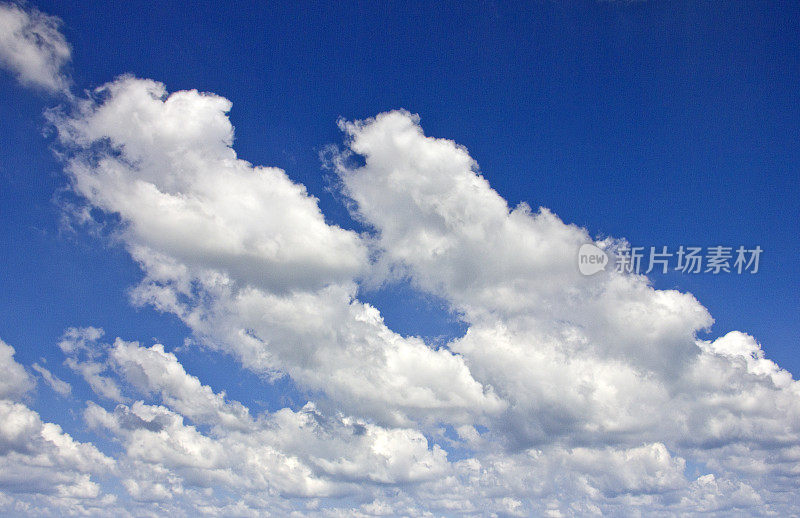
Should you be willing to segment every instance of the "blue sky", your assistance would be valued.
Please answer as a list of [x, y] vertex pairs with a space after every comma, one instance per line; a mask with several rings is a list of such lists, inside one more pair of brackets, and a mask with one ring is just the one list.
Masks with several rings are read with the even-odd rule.
[[[65, 19], [65, 33], [74, 46], [73, 72], [77, 88], [93, 88], [123, 73], [156, 78], [173, 90], [189, 88], [215, 92], [233, 101], [238, 155], [254, 163], [280, 166], [318, 197], [327, 217], [338, 224], [351, 225], [345, 210], [328, 192], [318, 156], [324, 146], [338, 141], [337, 117], [363, 118], [388, 109], [405, 108], [422, 116], [429, 134], [453, 139], [468, 148], [491, 183], [511, 204], [521, 201], [550, 208], [567, 221], [587, 227], [592, 233], [622, 236], [641, 246], [693, 244], [765, 247], [763, 271], [752, 279], [739, 277], [655, 279], [659, 286], [692, 291], [711, 309], [720, 332], [739, 328], [755, 334], [778, 363], [797, 373], [797, 323], [787, 315], [798, 314], [798, 274], [791, 266], [798, 244], [797, 125], [797, 6], [790, 3], [739, 3], [725, 7], [684, 3], [595, 3], [504, 7], [473, 4], [440, 8], [396, 5], [380, 10], [357, 5], [228, 9], [208, 3], [186, 12], [176, 3], [145, 10], [135, 6], [40, 4], [39, 8]], [[74, 242], [50, 239], [59, 224], [50, 199], [63, 180], [54, 174], [59, 166], [40, 137], [42, 98], [22, 91], [5, 75], [3, 107], [5, 151], [3, 217], [15, 238], [5, 240], [5, 254], [21, 267], [11, 270], [5, 282], [77, 267], [79, 276], [100, 270]], [[61, 278], [35, 290], [14, 289], [21, 299], [6, 300], [6, 308], [18, 308], [21, 300], [40, 300], [27, 317], [15, 309], [15, 318], [34, 321], [53, 308], [40, 294], [68, 290], [67, 300], [76, 300], [73, 281]], [[98, 281], [113, 287], [90, 295], [80, 282], [85, 298], [106, 301], [135, 278], [135, 268], [110, 263]], [[19, 229], [32, 225], [49, 234], [37, 241], [49, 247], [34, 255], [19, 245]], [[71, 319], [65, 315], [41, 341], [52, 342]], [[97, 307], [90, 315], [110, 316], [125, 309]], [[41, 257], [39, 268], [30, 268], [31, 257]]]
[[[361, 246], [407, 266], [399, 280], [371, 261], [355, 275], [356, 300], [379, 309], [387, 329], [463, 355], [478, 383], [502, 391], [486, 363], [450, 342], [487, 325], [484, 309], [511, 327], [517, 313], [490, 305], [458, 283], [437, 285], [451, 271], [404, 255], [403, 240], [390, 241], [394, 223], [409, 215], [393, 205], [402, 193], [373, 201], [387, 213], [367, 208], [371, 190], [356, 181], [358, 166], [331, 167], [324, 159], [345, 150], [391, 163], [399, 156], [368, 141], [370, 127], [394, 129], [392, 120], [344, 133], [336, 121], [360, 121], [395, 109], [417, 114], [424, 134], [464, 146], [493, 190], [513, 208], [520, 203], [548, 208], [566, 223], [585, 228], [591, 238], [624, 238], [636, 246], [759, 246], [764, 250], [758, 274], [656, 274], [649, 276], [654, 288], [692, 293], [716, 321], [710, 329], [691, 320], [697, 339], [714, 340], [736, 330], [755, 337], [767, 357], [797, 377], [800, 369], [797, 347], [800, 274], [798, 268], [800, 201], [799, 89], [800, 5], [793, 2], [620, 2], [452, 3], [447, 5], [350, 3], [293, 5], [195, 3], [71, 3], [38, 1], [24, 7], [54, 16], [72, 54], [55, 73], [71, 82], [67, 90], [25, 85], [14, 65], [0, 75], [0, 264], [0, 338], [15, 349], [15, 358], [35, 380], [34, 362], [71, 384], [72, 395], [60, 398], [40, 379], [26, 403], [46, 421], [56, 422], [76, 440], [95, 443], [108, 456], [115, 441], [87, 426], [86, 401], [99, 401], [111, 412], [117, 403], [99, 398], [77, 372], [64, 364], [65, 354], [57, 345], [68, 328], [101, 327], [109, 344], [117, 337], [147, 346], [160, 342], [203, 384], [248, 407], [253, 415], [286, 407], [298, 413], [309, 400], [377, 426], [409, 426], [454, 455], [465, 446], [437, 439], [432, 429], [465, 425], [466, 418], [408, 416], [401, 424], [371, 413], [371, 407], [320, 381], [311, 382], [284, 358], [262, 370], [226, 339], [211, 316], [203, 329], [151, 303], [132, 304], [132, 290], [152, 271], [131, 257], [137, 244], [178, 258], [204, 256], [202, 251], [161, 249], [142, 232], [133, 237], [120, 230], [141, 220], [78, 188], [67, 163], [97, 149], [63, 136], [68, 125], [92, 120], [77, 108], [77, 97], [99, 110], [106, 98], [86, 93], [124, 75], [161, 82], [169, 93], [193, 89], [230, 99], [235, 153], [253, 165], [279, 168], [316, 199], [325, 224], [385, 237]], [[469, 422], [497, 443], [528, 444], [520, 416], [503, 414], [498, 430], [486, 429], [484, 417]], [[90, 208], [93, 224], [68, 228], [65, 219], [68, 204]], [[680, 439], [662, 439], [671, 454], [703, 467], [709, 460], [690, 448], [679, 452]], [[133, 509], [137, 500], [112, 481], [102, 485]], [[508, 494], [522, 503], [496, 513], [533, 512], [524, 495]], [[484, 258], [486, 271], [506, 263], [500, 248]], [[376, 495], [344, 492], [346, 505], [361, 505]], [[765, 505], [784, 506], [769, 499], [778, 489], [755, 487]], [[664, 318], [645, 312], [642, 326], [666, 326]], [[532, 415], [548, 405], [509, 403]], [[739, 481], [721, 460], [715, 476]], [[204, 265], [234, 273], [237, 261]], [[616, 343], [605, 328], [587, 336]], [[624, 504], [606, 502], [608, 513], [625, 512]], [[273, 385], [266, 378], [277, 371], [289, 375]], [[418, 494], [415, 509], [434, 509]], [[595, 441], [567, 434], [578, 445]], [[44, 112], [60, 105], [62, 111], [47, 117]], [[419, 169], [409, 182], [428, 174]], [[467, 269], [465, 258], [451, 262]], [[490, 504], [474, 504], [489, 514]]]

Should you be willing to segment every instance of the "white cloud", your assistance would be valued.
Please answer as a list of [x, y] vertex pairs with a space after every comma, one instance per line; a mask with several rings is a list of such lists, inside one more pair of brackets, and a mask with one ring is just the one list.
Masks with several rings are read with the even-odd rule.
[[227, 116], [231, 102], [217, 95], [185, 91], [168, 96], [162, 83], [125, 77], [96, 90], [99, 101], [84, 101], [73, 118], [59, 120], [60, 139], [68, 144], [89, 147], [106, 139], [124, 155], [102, 154], [96, 169], [86, 162], [73, 161], [70, 167], [76, 191], [89, 197], [95, 206], [120, 215], [126, 223], [125, 239], [137, 255], [165, 254], [180, 264], [162, 264], [163, 271], [153, 273], [174, 278], [182, 273], [169, 268], [220, 269], [249, 284], [280, 293], [298, 289], [318, 289], [330, 283], [348, 281], [364, 267], [367, 253], [355, 233], [326, 224], [315, 199], [307, 194], [304, 186], [293, 183], [281, 169], [254, 166], [237, 158], [232, 148], [233, 128]]
[[[547, 209], [511, 208], [480, 174], [467, 150], [451, 141], [424, 136], [417, 117], [401, 110], [343, 125], [348, 150], [334, 160], [355, 218], [375, 232], [368, 237], [327, 223], [314, 198], [279, 169], [254, 166], [236, 157], [227, 99], [190, 90], [169, 95], [160, 83], [123, 76], [78, 103], [70, 113], [50, 114], [70, 158], [66, 169], [75, 191], [91, 207], [120, 217], [117, 236], [144, 271], [144, 280], [132, 290], [132, 301], [177, 315], [204, 345], [233, 354], [247, 368], [268, 376], [287, 375], [316, 402], [259, 416], [188, 374], [172, 352], [119, 339], [104, 345], [99, 328], [69, 329], [60, 344], [68, 366], [85, 378], [105, 406], [88, 401], [83, 416], [98, 434], [107, 434], [123, 448], [117, 459], [120, 484], [135, 502], [152, 502], [162, 514], [189, 510], [214, 514], [257, 514], [271, 508], [282, 514], [358, 515], [435, 514], [538, 515], [745, 513], [796, 512], [800, 434], [800, 384], [768, 359], [753, 338], [738, 332], [708, 342], [697, 338], [714, 320], [691, 294], [654, 289], [645, 277], [604, 272], [588, 278], [578, 273], [574, 258], [580, 246], [592, 241], [585, 229], [566, 224]], [[359, 286], [368, 281], [392, 282], [400, 278], [445, 301], [469, 325], [465, 335], [438, 349], [388, 329], [377, 309], [356, 299]], [[75, 479], [64, 495], [95, 495], [92, 486]], [[347, 153], [362, 155], [363, 166], [350, 166]], [[448, 459], [444, 445], [460, 455]]]
[[121, 237], [147, 274], [133, 299], [179, 315], [206, 344], [235, 354], [248, 368], [273, 375], [289, 374], [302, 388], [324, 393], [337, 409], [369, 415], [384, 423], [405, 425], [416, 419], [434, 421], [444, 418], [463, 421], [502, 409], [502, 402], [472, 378], [462, 359], [446, 350], [434, 351], [419, 339], [402, 337], [388, 329], [376, 309], [355, 299], [356, 281], [368, 266], [368, 249], [357, 234], [326, 223], [315, 199], [278, 169], [257, 167], [237, 158], [232, 148], [233, 130], [227, 115], [231, 103], [220, 97], [189, 90], [168, 95], [160, 83], [125, 76], [97, 91], [97, 98], [83, 101], [71, 116], [54, 116], [61, 141], [76, 152], [68, 167], [75, 190], [94, 206], [122, 217]]
[[[442, 297], [471, 324], [465, 336], [449, 345], [463, 355], [474, 377], [510, 403], [507, 410], [489, 431], [489, 436], [514, 448], [528, 448], [547, 443], [620, 448], [656, 441], [715, 466], [734, 479], [749, 475], [735, 466], [749, 458], [760, 457], [776, 471], [782, 471], [800, 439], [800, 385], [767, 358], [752, 338], [737, 332], [712, 342], [697, 341], [696, 334], [713, 322], [707, 312], [690, 294], [653, 289], [644, 277], [605, 272], [592, 277], [580, 276], [574, 258], [581, 244], [591, 241], [585, 230], [563, 223], [545, 208], [533, 213], [526, 205], [511, 209], [477, 172], [477, 165], [464, 148], [448, 140], [425, 137], [417, 117], [404, 112], [390, 112], [369, 120], [341, 125], [348, 135], [348, 151], [364, 156], [364, 166], [351, 168], [337, 161], [345, 193], [352, 198], [356, 217], [376, 230], [375, 246], [383, 270], [408, 276], [418, 288]], [[763, 492], [780, 491], [787, 482], [779, 477], [758, 484]]]
[[[287, 409], [253, 418], [244, 406], [217, 393], [186, 372], [173, 354], [166, 353], [160, 345], [147, 348], [117, 339], [111, 348], [103, 348], [120, 377], [136, 392], [146, 395], [156, 392], [164, 407], [137, 401], [131, 405], [118, 405], [112, 412], [90, 402], [85, 411], [85, 419], [92, 428], [108, 430], [122, 443], [125, 453], [121, 460], [122, 484], [135, 500], [171, 501], [197, 489], [209, 489], [204, 503], [225, 505], [225, 492], [233, 491], [245, 496], [261, 492], [276, 493], [285, 497], [320, 497], [357, 495], [379, 485], [417, 483], [434, 479], [449, 470], [444, 451], [431, 445], [419, 431], [408, 429], [386, 429], [352, 417], [322, 414], [311, 402], [298, 412]], [[203, 425], [212, 426], [206, 433], [200, 429]]]
[[128, 401], [123, 395], [117, 382], [108, 375], [110, 366], [106, 358], [101, 358], [102, 352], [98, 347], [99, 341], [105, 333], [101, 328], [87, 327], [85, 328], [70, 328], [65, 331], [58, 345], [67, 356], [64, 363], [73, 371], [81, 376], [90, 386], [95, 393], [109, 400], [117, 402], [123, 402]]
[[157, 344], [148, 349], [143, 348], [135, 343], [130, 343], [117, 339], [109, 352], [111, 362], [123, 375], [126, 380], [140, 391], [146, 394], [158, 392], [165, 404], [197, 423], [216, 425], [228, 428], [248, 429], [252, 424], [252, 420], [247, 409], [242, 404], [225, 402], [225, 393], [216, 394], [207, 386], [201, 384], [198, 378], [188, 375], [173, 354], [165, 352], [162, 345]]
[[[118, 459], [121, 484], [138, 505], [155, 505], [159, 510], [200, 508], [196, 499], [201, 496], [203, 506], [217, 513], [232, 512], [229, 492], [253, 507], [239, 507], [239, 512], [263, 513], [262, 506], [293, 505], [305, 506], [303, 514], [381, 515], [420, 514], [426, 510], [448, 513], [493, 511], [522, 516], [552, 512], [581, 512], [669, 508], [671, 498], [688, 510], [702, 498], [704, 507], [736, 495], [740, 503], [720, 509], [744, 508], [761, 503], [759, 494], [745, 483], [720, 478], [717, 484], [707, 484], [708, 476], [692, 482], [684, 477], [685, 460], [674, 456], [661, 442], [628, 448], [592, 447], [531, 449], [516, 454], [486, 451], [464, 461], [448, 462], [445, 452], [413, 429], [387, 429], [353, 417], [324, 415], [310, 403], [297, 412], [288, 409], [253, 417], [239, 402], [229, 401], [186, 372], [176, 357], [157, 345], [149, 348], [117, 339], [111, 347], [96, 345], [97, 357], [107, 353], [116, 373], [134, 391], [144, 395], [155, 394], [165, 407], [138, 401], [109, 410], [90, 402], [84, 413], [90, 427], [113, 434], [125, 451]], [[355, 510], [329, 507], [345, 496], [370, 502]], [[253, 502], [252, 496], [261, 493], [273, 495], [268, 502]], [[201, 425], [212, 426], [203, 432]]]
[[62, 338], [57, 345], [66, 355], [72, 355], [82, 351], [93, 350], [92, 344], [102, 338], [104, 332], [102, 329], [89, 326], [82, 328], [69, 328], [63, 333]]
[[348, 136], [350, 151], [365, 156], [366, 166], [354, 169], [339, 165], [344, 190], [356, 204], [356, 216], [378, 231], [377, 247], [388, 267], [408, 275], [420, 288], [445, 298], [474, 325], [489, 326], [498, 321], [539, 328], [538, 334], [567, 334], [601, 355], [636, 362], [639, 366], [662, 371], [679, 366], [698, 351], [694, 343], [695, 332], [712, 324], [709, 314], [690, 294], [652, 289], [644, 277], [608, 274], [586, 277], [579, 275], [574, 261], [580, 245], [591, 241], [585, 229], [565, 224], [546, 208], [533, 213], [525, 203], [512, 210], [477, 171], [477, 164], [462, 147], [449, 140], [425, 137], [416, 117], [405, 112], [390, 112], [366, 121], [341, 124]]
[[47, 369], [35, 362], [32, 367], [36, 372], [40, 374], [50, 388], [60, 395], [63, 396], [68, 396], [71, 392], [71, 385], [55, 376]]
[[63, 69], [70, 60], [72, 50], [59, 30], [61, 20], [53, 16], [46, 15], [33, 8], [24, 8], [19, 5], [3, 3], [0, 7], [0, 65], [14, 73], [22, 84], [38, 87], [53, 93], [58, 92], [68, 94], [70, 81]]
[[13, 359], [14, 349], [0, 340], [0, 369], [4, 374], [4, 382], [0, 387], [0, 510], [5, 514], [48, 514], [53, 509], [80, 511], [85, 512], [92, 508], [108, 508], [113, 501], [112, 495], [103, 494], [101, 487], [92, 477], [103, 476], [114, 470], [115, 462], [90, 444], [78, 442], [64, 432], [59, 425], [42, 421], [40, 415], [19, 401], [32, 386], [33, 382], [22, 366]]
[[23, 366], [16, 362], [14, 359], [15, 350], [11, 346], [0, 340], [0, 372], [4, 373], [0, 379], [0, 398], [5, 399], [17, 399], [33, 388], [33, 381], [25, 370]]

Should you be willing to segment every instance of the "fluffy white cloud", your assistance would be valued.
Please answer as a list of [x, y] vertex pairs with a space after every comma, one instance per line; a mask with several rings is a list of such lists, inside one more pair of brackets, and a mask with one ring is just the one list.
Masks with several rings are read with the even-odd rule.
[[[424, 136], [417, 117], [401, 110], [353, 123], [342, 122], [347, 149], [333, 159], [354, 216], [370, 232], [361, 235], [326, 222], [315, 199], [279, 169], [254, 166], [236, 157], [227, 99], [194, 91], [168, 93], [158, 82], [123, 76], [51, 119], [69, 158], [66, 169], [75, 191], [89, 207], [118, 217], [115, 235], [141, 267], [145, 278], [132, 291], [133, 302], [177, 315], [203, 344], [233, 354], [245, 367], [270, 377], [287, 375], [316, 402], [259, 416], [187, 373], [176, 356], [159, 345], [148, 347], [118, 339], [105, 345], [99, 328], [69, 329], [60, 344], [68, 366], [84, 378], [101, 400], [87, 403], [83, 417], [100, 436], [106, 434], [123, 449], [117, 459], [118, 479], [136, 510], [149, 501], [162, 513], [186, 511], [220, 514], [299, 513], [305, 515], [528, 515], [796, 513], [800, 450], [800, 384], [766, 357], [755, 339], [738, 332], [708, 342], [697, 338], [714, 321], [691, 294], [654, 289], [645, 277], [608, 271], [586, 278], [577, 271], [576, 251], [591, 240], [585, 229], [566, 224], [546, 209], [512, 208], [489, 185], [466, 150], [452, 141]], [[402, 279], [442, 300], [469, 325], [465, 335], [437, 349], [418, 338], [401, 336], [387, 327], [377, 309], [356, 299], [360, 285]], [[70, 494], [92, 494], [91, 485], [74, 483]], [[348, 154], [364, 157], [357, 166]]]
[[33, 387], [33, 381], [25, 370], [23, 366], [18, 363], [14, 360], [15, 351], [11, 346], [0, 340], [0, 371], [3, 375], [0, 379], [0, 398], [5, 399], [18, 399]]
[[61, 22], [58, 18], [44, 14], [33, 8], [24, 8], [16, 4], [1, 3], [0, 8], [0, 65], [14, 73], [22, 84], [38, 87], [48, 91], [68, 94], [70, 82], [63, 69], [71, 58], [71, 49], [59, 29]]
[[357, 412], [391, 424], [407, 424], [414, 420], [437, 421], [444, 418], [467, 422], [474, 416], [499, 411], [503, 405], [490, 389], [474, 381], [461, 358], [447, 350], [432, 350], [421, 339], [403, 337], [386, 328], [378, 310], [355, 299], [357, 280], [368, 266], [368, 249], [357, 234], [326, 223], [315, 199], [278, 169], [257, 167], [237, 158], [232, 147], [233, 130], [227, 115], [231, 103], [220, 97], [189, 90], [168, 95], [160, 83], [125, 77], [99, 89], [93, 99], [82, 101], [70, 116], [53, 116], [62, 142], [76, 152], [68, 167], [75, 190], [96, 208], [121, 216], [120, 236], [147, 275], [134, 294], [135, 300], [179, 315], [206, 344], [235, 354], [249, 368], [274, 375], [289, 374], [302, 388], [317, 391], [335, 400], [332, 405], [348, 413]]
[[359, 494], [381, 485], [417, 483], [434, 479], [449, 470], [444, 451], [437, 446], [431, 446], [419, 431], [408, 429], [386, 429], [352, 417], [322, 414], [311, 402], [297, 412], [287, 409], [253, 418], [244, 406], [217, 393], [186, 372], [175, 356], [158, 344], [148, 348], [118, 339], [111, 345], [96, 344], [97, 353], [107, 356], [116, 373], [137, 393], [148, 396], [155, 394], [164, 406], [147, 404], [140, 400], [130, 405], [118, 405], [112, 412], [90, 402], [85, 411], [85, 419], [91, 427], [108, 431], [122, 443], [125, 453], [121, 460], [122, 483], [134, 500], [169, 502], [189, 492], [207, 489], [206, 504], [226, 505], [225, 493], [230, 491], [246, 495], [260, 492], [287, 497], [326, 497]]
[[48, 514], [53, 510], [87, 513], [92, 510], [107, 509], [114, 501], [113, 495], [103, 494], [101, 487], [92, 477], [103, 476], [113, 470], [115, 462], [92, 445], [76, 441], [56, 424], [42, 421], [39, 415], [19, 400], [33, 387], [33, 381], [21, 365], [13, 359], [14, 349], [0, 340], [0, 370], [4, 375], [0, 390], [0, 510], [5, 514]]
[[[370, 120], [341, 124], [348, 137], [348, 152], [363, 156], [363, 165], [352, 167], [345, 152], [336, 163], [346, 193], [353, 201], [355, 216], [375, 230], [374, 244], [383, 272], [407, 277], [420, 289], [444, 298], [470, 325], [466, 335], [449, 345], [462, 355], [476, 380], [493, 388], [509, 405], [503, 416], [493, 423], [487, 436], [512, 448], [528, 448], [547, 444], [621, 448], [655, 441], [714, 466], [732, 478], [750, 475], [737, 466], [760, 457], [766, 470], [785, 472], [785, 459], [792, 458], [800, 437], [800, 384], [767, 359], [753, 338], [735, 332], [712, 342], [697, 341], [696, 334], [713, 322], [705, 309], [690, 294], [653, 289], [645, 277], [608, 271], [586, 278], [576, 270], [577, 249], [591, 240], [584, 229], [565, 224], [544, 208], [535, 213], [523, 204], [512, 210], [481, 176], [467, 151], [453, 142], [424, 136], [417, 117], [405, 112], [389, 112]], [[758, 483], [766, 493], [798, 482], [776, 477]]]
[[[761, 494], [746, 482], [723, 476], [705, 475], [693, 480], [685, 478], [686, 462], [659, 442], [630, 447], [576, 447], [548, 446], [511, 453], [484, 443], [480, 432], [466, 425], [458, 430], [476, 456], [450, 463], [444, 450], [413, 429], [381, 427], [351, 416], [325, 414], [310, 403], [298, 411], [287, 409], [252, 417], [245, 407], [212, 390], [186, 371], [173, 353], [167, 353], [159, 343], [149, 348], [116, 338], [113, 343], [83, 342], [94, 358], [106, 365], [133, 399], [138, 395], [156, 398], [162, 405], [139, 401], [109, 409], [89, 402], [83, 415], [90, 428], [110, 434], [122, 445], [123, 454], [118, 457], [120, 484], [132, 500], [131, 510], [146, 506], [165, 512], [193, 509], [214, 514], [258, 514], [270, 509], [298, 510], [304, 515], [417, 515], [432, 511], [437, 514], [498, 513], [513, 516], [575, 514], [621, 514], [675, 510], [719, 512], [765, 508]], [[358, 508], [341, 508], [341, 499], [366, 501]]]
[[109, 352], [110, 361], [123, 375], [126, 380], [146, 395], [157, 391], [166, 405], [197, 423], [216, 425], [228, 428], [247, 429], [253, 424], [247, 409], [238, 403], [227, 403], [224, 398], [224, 393], [216, 394], [208, 386], [202, 385], [196, 377], [189, 376], [173, 354], [165, 352], [162, 345], [157, 344], [146, 350], [133, 343], [129, 343], [117, 339]]
[[545, 208], [534, 212], [524, 203], [512, 210], [477, 171], [477, 164], [462, 147], [449, 140], [425, 137], [416, 116], [396, 110], [362, 122], [340, 124], [349, 137], [349, 150], [364, 157], [366, 165], [350, 169], [340, 160], [338, 169], [347, 195], [355, 202], [356, 216], [379, 232], [376, 243], [384, 264], [401, 275], [408, 275], [418, 287], [444, 298], [473, 325], [489, 328], [499, 321], [506, 325], [536, 331], [535, 341], [571, 340], [601, 356], [608, 356], [661, 372], [678, 367], [698, 352], [694, 342], [696, 331], [712, 324], [708, 313], [690, 294], [651, 289], [645, 277], [608, 273], [587, 277], [579, 275], [576, 266], [577, 248], [591, 240], [585, 229], [566, 224]]
[[[185, 91], [168, 96], [162, 83], [125, 77], [96, 90], [96, 99], [82, 102], [73, 118], [59, 120], [60, 138], [66, 143], [87, 148], [107, 141], [115, 151], [94, 156], [99, 162], [72, 161], [70, 168], [76, 191], [88, 197], [96, 207], [119, 214], [125, 223], [124, 238], [141, 261], [156, 253], [171, 257], [176, 263], [155, 265], [165, 269], [153, 275], [175, 278], [207, 269], [222, 270], [244, 283], [277, 292], [318, 289], [329, 284], [351, 280], [366, 264], [366, 250], [354, 233], [326, 223], [315, 198], [309, 196], [303, 186], [293, 183], [281, 169], [255, 166], [237, 158], [232, 146], [234, 130], [227, 116], [232, 103], [217, 95]], [[164, 257], [151, 257], [155, 262], [165, 263]]]

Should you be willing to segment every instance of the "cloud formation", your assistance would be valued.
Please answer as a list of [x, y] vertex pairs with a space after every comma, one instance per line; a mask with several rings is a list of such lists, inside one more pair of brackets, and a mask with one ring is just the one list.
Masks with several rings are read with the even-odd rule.
[[[70, 113], [53, 116], [62, 144], [72, 152], [67, 167], [74, 189], [90, 206], [120, 217], [118, 236], [141, 266], [145, 277], [132, 293], [133, 300], [179, 316], [205, 345], [233, 354], [245, 368], [271, 376], [287, 376], [316, 399], [298, 412], [289, 409], [258, 416], [199, 382], [160, 346], [146, 348], [120, 340], [97, 352], [98, 330], [70, 330], [61, 344], [69, 365], [82, 374], [107, 403], [88, 403], [85, 420], [127, 444], [125, 486], [135, 500], [159, 496], [162, 505], [190, 505], [178, 496], [223, 487], [245, 494], [270, 488], [281, 503], [304, 512], [386, 513], [571, 514], [650, 512], [765, 512], [798, 506], [789, 489], [797, 485], [793, 465], [800, 436], [800, 390], [790, 374], [765, 358], [755, 339], [738, 332], [708, 342], [697, 337], [714, 322], [704, 307], [690, 294], [653, 289], [646, 277], [609, 271], [581, 277], [573, 261], [580, 245], [593, 241], [584, 229], [564, 223], [547, 209], [511, 208], [489, 185], [466, 150], [452, 141], [425, 136], [415, 115], [395, 110], [364, 121], [341, 122], [347, 147], [332, 160], [355, 219], [369, 232], [360, 235], [326, 223], [314, 199], [278, 169], [256, 167], [235, 157], [226, 99], [193, 91], [171, 94], [154, 81], [123, 77], [98, 90]], [[363, 279], [409, 282], [417, 289], [443, 299], [468, 326], [466, 333], [438, 350], [418, 338], [400, 336], [386, 327], [377, 309], [356, 299]], [[342, 510], [335, 498], [346, 494], [364, 503]], [[264, 459], [259, 471], [239, 466], [249, 457]], [[232, 503], [211, 498], [220, 511]], [[360, 155], [364, 162], [354, 167], [349, 155]]]
[[60, 379], [54, 375], [46, 368], [38, 363], [34, 363], [31, 367], [40, 375], [51, 389], [62, 396], [68, 396], [71, 392], [71, 385]]
[[[767, 358], [755, 338], [736, 331], [710, 341], [698, 337], [714, 323], [707, 310], [690, 293], [654, 289], [646, 277], [609, 271], [588, 277], [579, 274], [574, 260], [581, 245], [594, 242], [585, 229], [565, 223], [546, 208], [512, 207], [491, 187], [466, 149], [452, 141], [425, 135], [418, 116], [399, 109], [359, 121], [340, 121], [345, 145], [330, 160], [360, 233], [327, 222], [316, 199], [282, 169], [252, 165], [236, 156], [228, 99], [192, 90], [169, 93], [162, 83], [123, 75], [48, 116], [56, 130], [72, 191], [81, 199], [84, 225], [99, 213], [109, 216], [113, 240], [122, 244], [142, 269], [142, 281], [131, 290], [132, 303], [174, 315], [189, 327], [197, 344], [227, 354], [264, 379], [264, 391], [276, 378], [289, 377], [306, 401], [297, 407], [257, 413], [188, 371], [175, 354], [159, 343], [148, 347], [120, 336], [106, 341], [100, 327], [68, 328], [58, 345], [75, 379], [75, 391], [39, 363], [30, 366], [61, 396], [81, 394], [81, 419], [95, 443], [78, 441], [29, 407], [35, 379], [14, 358], [14, 348], [0, 341], [0, 511], [6, 514], [47, 514], [282, 516], [477, 515], [488, 516], [797, 514], [800, 447], [800, 382]], [[69, 50], [54, 18], [12, 4], [0, 6], [0, 60], [26, 83], [66, 93]], [[441, 300], [467, 327], [465, 334], [439, 346], [390, 330], [376, 307], [359, 300], [360, 289], [401, 282]], [[611, 239], [594, 244], [602, 248], [619, 242]], [[185, 354], [205, 354], [192, 346]]]
[[52, 93], [69, 94], [70, 79], [63, 69], [71, 59], [71, 48], [59, 30], [61, 23], [60, 19], [42, 13], [34, 8], [24, 8], [17, 4], [4, 3], [0, 5], [0, 65], [13, 73], [23, 85], [39, 88]]
[[70, 117], [54, 118], [62, 143], [76, 151], [67, 168], [75, 190], [93, 206], [121, 217], [120, 237], [147, 275], [134, 292], [134, 300], [178, 315], [206, 345], [232, 353], [249, 369], [271, 376], [288, 375], [304, 389], [321, 392], [338, 409], [369, 416], [381, 423], [405, 425], [413, 421], [437, 422], [442, 416], [463, 423], [504, 407], [492, 391], [473, 380], [462, 358], [445, 349], [433, 350], [418, 338], [401, 336], [386, 327], [377, 309], [355, 299], [357, 280], [369, 266], [367, 246], [357, 234], [325, 222], [315, 199], [279, 169], [257, 167], [237, 158], [232, 148], [233, 130], [227, 115], [231, 103], [218, 96], [191, 91], [167, 95], [162, 84], [125, 76], [95, 92], [96, 98], [82, 102]]
[[115, 460], [103, 454], [94, 445], [76, 441], [57, 424], [46, 422], [22, 401], [35, 384], [23, 367], [15, 361], [13, 348], [0, 340], [0, 372], [5, 373], [0, 384], [0, 508], [6, 514], [49, 514], [53, 512], [87, 513], [100, 512], [115, 503], [115, 496], [102, 493], [98, 479], [112, 473], [115, 467]]
[[[168, 507], [193, 505], [182, 500], [202, 490], [234, 491], [247, 495], [263, 493], [278, 497], [329, 497], [362, 492], [371, 485], [403, 484], [434, 479], [448, 470], [445, 451], [435, 446], [431, 448], [423, 434], [413, 429], [386, 429], [357, 418], [323, 414], [310, 402], [297, 412], [286, 408], [274, 413], [251, 416], [248, 409], [238, 402], [227, 400], [224, 393], [216, 393], [186, 372], [173, 354], [165, 352], [160, 343], [148, 348], [118, 339], [112, 344], [91, 343], [94, 357], [103, 362], [134, 395], [154, 396], [161, 405], [147, 404], [140, 400], [108, 410], [89, 401], [84, 413], [87, 425], [112, 434], [124, 447], [124, 455], [120, 458], [122, 483], [135, 501], [157, 501]], [[269, 498], [254, 507], [262, 510], [279, 504]], [[210, 494], [203, 501], [210, 506], [220, 502]]]

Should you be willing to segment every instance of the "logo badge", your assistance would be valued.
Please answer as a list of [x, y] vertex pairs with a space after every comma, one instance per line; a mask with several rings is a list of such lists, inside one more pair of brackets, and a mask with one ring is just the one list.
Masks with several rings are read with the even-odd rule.
[[581, 246], [578, 253], [578, 267], [581, 274], [587, 276], [593, 275], [605, 269], [610, 260], [608, 254], [602, 249], [591, 243], [588, 243]]

